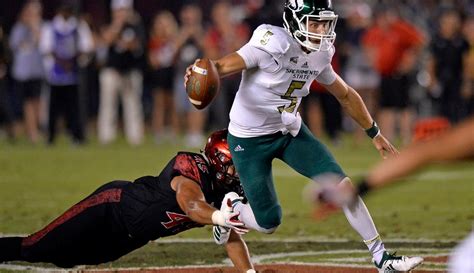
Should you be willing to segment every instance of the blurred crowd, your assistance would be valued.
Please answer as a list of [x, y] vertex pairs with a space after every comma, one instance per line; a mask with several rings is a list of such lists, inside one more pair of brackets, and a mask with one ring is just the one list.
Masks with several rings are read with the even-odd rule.
[[[206, 131], [227, 127], [228, 114], [240, 81], [240, 74], [223, 79], [220, 94], [206, 111], [196, 111], [188, 101], [183, 84], [183, 75], [186, 67], [197, 58], [205, 56], [213, 59], [235, 51], [247, 42], [255, 28], [262, 22], [282, 26], [283, 0], [183, 1], [173, 2], [168, 9], [164, 2], [152, 17], [143, 17], [153, 5], [153, 1], [139, 0], [120, 0], [100, 1], [109, 15], [106, 19], [95, 17], [81, 1], [65, 0], [54, 5], [54, 14], [50, 19], [43, 15], [48, 1], [26, 0], [15, 18], [16, 22], [8, 27], [0, 25], [0, 130], [5, 138], [13, 143], [20, 138], [27, 138], [32, 144], [45, 143], [54, 145], [58, 134], [67, 134], [75, 145], [81, 145], [93, 138], [105, 145], [114, 142], [121, 133], [131, 146], [143, 144], [146, 135], [151, 135], [156, 143], [172, 143], [181, 142], [188, 147], [202, 147]], [[449, 124], [456, 124], [474, 112], [474, 4], [471, 0], [375, 1], [347, 0], [334, 2], [339, 18], [337, 29], [336, 50], [333, 66], [343, 78], [361, 94], [386, 136], [393, 141], [400, 140], [402, 144], [412, 142], [417, 122], [439, 116]], [[342, 132], [354, 132], [357, 140], [362, 139], [364, 133], [346, 118], [335, 98], [315, 83], [300, 109], [312, 131], [318, 136], [326, 135], [337, 144]]]

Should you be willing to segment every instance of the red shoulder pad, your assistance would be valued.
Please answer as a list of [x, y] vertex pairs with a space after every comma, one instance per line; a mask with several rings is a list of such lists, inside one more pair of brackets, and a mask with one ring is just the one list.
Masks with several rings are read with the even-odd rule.
[[184, 154], [180, 154], [176, 156], [176, 158], [175, 163], [173, 167], [174, 171], [179, 174], [197, 182], [202, 185], [198, 166], [197, 165], [195, 161], [196, 160], [193, 160], [192, 156]]

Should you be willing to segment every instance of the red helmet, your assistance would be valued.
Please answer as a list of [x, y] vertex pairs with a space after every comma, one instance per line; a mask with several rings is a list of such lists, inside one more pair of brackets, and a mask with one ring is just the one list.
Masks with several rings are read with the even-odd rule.
[[227, 141], [228, 129], [223, 129], [212, 133], [209, 137], [204, 150], [204, 153], [214, 171], [216, 178], [214, 188], [225, 191], [225, 192], [234, 191], [243, 197], [243, 191], [241, 186], [239, 177], [235, 169]]

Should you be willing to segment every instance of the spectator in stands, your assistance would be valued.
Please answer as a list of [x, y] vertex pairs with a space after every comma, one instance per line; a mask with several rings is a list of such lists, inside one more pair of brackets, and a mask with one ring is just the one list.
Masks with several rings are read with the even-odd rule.
[[[183, 71], [199, 57], [203, 55], [203, 39], [204, 31], [202, 21], [202, 12], [197, 3], [189, 2], [182, 7], [180, 14], [180, 27], [179, 34], [176, 41], [177, 53], [175, 71]], [[185, 131], [185, 142], [186, 146], [196, 148], [202, 146], [205, 140], [203, 130], [207, 111], [200, 111], [194, 108], [189, 101], [184, 86], [184, 79], [180, 73], [176, 73], [174, 81], [174, 93], [177, 113], [180, 118], [180, 123], [184, 125]]]
[[0, 123], [3, 122], [10, 141], [14, 141], [18, 134], [17, 126], [15, 126], [13, 116], [11, 110], [8, 96], [6, 90], [7, 61], [7, 51], [4, 39], [4, 34], [2, 25], [0, 23]]
[[133, 4], [132, 0], [112, 0], [111, 4], [112, 10], [112, 22], [103, 30], [103, 38], [104, 42], [107, 47], [107, 55], [105, 66], [100, 73], [100, 99], [98, 123], [98, 133], [99, 141], [103, 144], [107, 144], [113, 141], [116, 137], [118, 109], [119, 110], [118, 98], [121, 98], [123, 109], [125, 134], [130, 145], [138, 145], [142, 143], [144, 131], [143, 106], [141, 101], [143, 85], [143, 76], [141, 70], [143, 66], [145, 33], [140, 16], [133, 9]]
[[37, 0], [29, 0], [23, 7], [18, 19], [11, 32], [10, 39], [10, 48], [13, 54], [13, 60], [12, 75], [14, 79], [17, 93], [23, 104], [23, 112], [24, 124], [29, 140], [33, 143], [37, 143], [40, 138], [40, 97], [42, 86], [42, 82], [44, 75], [42, 57], [39, 48], [39, 44], [42, 26], [42, 8], [41, 3]]
[[95, 54], [87, 55], [87, 58], [82, 58], [80, 61], [82, 73], [81, 78], [80, 91], [83, 99], [86, 121], [87, 121], [85, 126], [88, 133], [92, 135], [96, 135], [99, 98], [100, 89], [99, 86], [99, 72], [100, 62], [98, 56], [101, 55], [97, 52], [102, 52], [102, 40], [97, 19], [96, 21], [91, 13], [86, 12], [81, 14], [81, 18], [88, 24], [91, 30], [93, 42], [94, 44]]
[[[205, 39], [204, 52], [206, 57], [213, 59], [217, 59], [233, 52], [237, 50], [245, 44], [249, 38], [250, 31], [247, 25], [243, 23], [233, 20], [232, 7], [228, 1], [217, 1], [212, 8], [211, 16], [213, 23], [207, 32]], [[229, 117], [230, 108], [240, 83], [240, 73], [226, 78], [226, 80], [221, 82], [221, 88], [220, 95], [216, 97], [216, 101], [210, 107], [211, 117], [215, 118], [213, 126], [219, 128], [226, 127], [229, 121]]]
[[467, 109], [468, 115], [474, 115], [474, 13], [469, 15], [464, 24], [464, 35], [469, 45], [469, 51], [467, 52], [467, 56], [465, 60], [464, 68], [465, 80], [463, 87], [462, 94], [468, 104]]
[[[172, 13], [168, 11], [160, 11], [154, 18], [152, 23], [148, 45], [148, 60], [151, 70], [151, 75], [153, 98], [152, 127], [156, 143], [160, 143], [166, 139], [174, 141], [178, 133], [178, 120], [175, 106], [173, 92], [174, 72], [174, 63], [177, 50], [176, 45], [176, 40], [178, 32], [178, 25]], [[172, 127], [166, 128], [167, 119]]]
[[283, 25], [283, 20], [281, 15], [283, 12], [283, 6], [280, 1], [268, 0], [247, 0], [247, 16], [246, 21], [251, 29], [256, 29], [259, 25], [264, 24], [278, 25], [279, 26]]
[[461, 120], [465, 114], [465, 110], [461, 94], [461, 87], [464, 80], [464, 72], [463, 65], [467, 62], [468, 44], [461, 34], [461, 19], [458, 11], [451, 9], [447, 9], [442, 12], [438, 22], [438, 31], [434, 36], [430, 45], [430, 57], [427, 70], [430, 75], [430, 83], [428, 89], [433, 97], [436, 98], [439, 105], [441, 114], [452, 122], [455, 123]]
[[375, 24], [368, 29], [362, 39], [363, 43], [372, 65], [381, 76], [381, 81], [379, 87], [379, 113], [378, 117], [380, 126], [389, 140], [393, 141], [395, 137], [395, 131], [397, 127], [396, 116], [400, 114], [400, 133], [403, 143], [409, 143], [411, 136], [411, 130], [413, 115], [410, 103], [410, 96], [409, 92], [412, 85], [413, 81], [410, 77], [415, 67], [417, 59], [417, 54], [422, 47], [424, 42], [422, 34], [412, 25], [398, 17], [395, 7], [385, 6], [380, 6], [376, 9], [375, 20]]
[[56, 124], [61, 114], [65, 116], [67, 128], [71, 133], [74, 144], [81, 144], [85, 141], [85, 137], [79, 102], [78, 73], [78, 58], [83, 54], [91, 53], [93, 49], [93, 42], [89, 26], [75, 15], [75, 7], [69, 3], [65, 1], [59, 8], [51, 23], [43, 28], [40, 41], [40, 48], [45, 57], [48, 82], [50, 86], [49, 114], [48, 131], [48, 144], [53, 144], [56, 136]]

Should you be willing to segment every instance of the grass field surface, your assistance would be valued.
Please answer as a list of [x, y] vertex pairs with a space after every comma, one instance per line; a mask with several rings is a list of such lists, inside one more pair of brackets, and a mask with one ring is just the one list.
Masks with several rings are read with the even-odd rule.
[[[83, 147], [72, 147], [65, 139], [61, 139], [57, 145], [52, 147], [30, 145], [22, 142], [12, 145], [0, 140], [0, 234], [26, 234], [37, 230], [47, 224], [66, 209], [106, 182], [118, 179], [131, 180], [146, 175], [157, 175], [173, 155], [180, 150], [189, 150], [177, 144], [154, 145], [151, 140], [141, 147], [130, 147], [122, 141], [105, 147], [92, 143]], [[453, 245], [471, 230], [474, 219], [474, 166], [472, 162], [451, 164], [438, 164], [406, 179], [404, 183], [385, 188], [364, 198], [383, 239], [390, 240], [386, 244], [389, 248], [418, 249], [438, 249], [442, 252], [448, 252]], [[326, 253], [331, 257], [306, 254], [299, 256], [277, 257], [265, 262], [282, 261], [300, 261], [305, 262], [326, 259], [336, 261], [341, 256], [356, 259], [357, 263], [365, 263], [360, 253], [349, 250], [365, 250], [358, 236], [351, 228], [341, 213], [317, 223], [311, 216], [311, 206], [302, 199], [302, 190], [310, 180], [299, 175], [283, 163], [275, 159], [273, 173], [278, 194], [283, 210], [283, 223], [273, 235], [265, 235], [253, 232], [246, 235], [252, 255], [327, 250], [344, 250], [343, 254]], [[208, 264], [222, 263], [226, 257], [223, 248], [212, 244], [210, 228], [206, 227], [189, 231], [174, 237], [178, 243], [154, 243], [113, 263], [119, 266], [156, 266]], [[344, 169], [356, 181], [366, 170], [381, 159], [369, 140], [361, 146], [354, 146], [352, 139], [346, 137], [340, 146], [328, 146]], [[196, 242], [185, 242], [198, 240], [200, 252], [193, 255], [184, 255], [187, 259], [176, 258], [190, 248], [195, 249]]]

